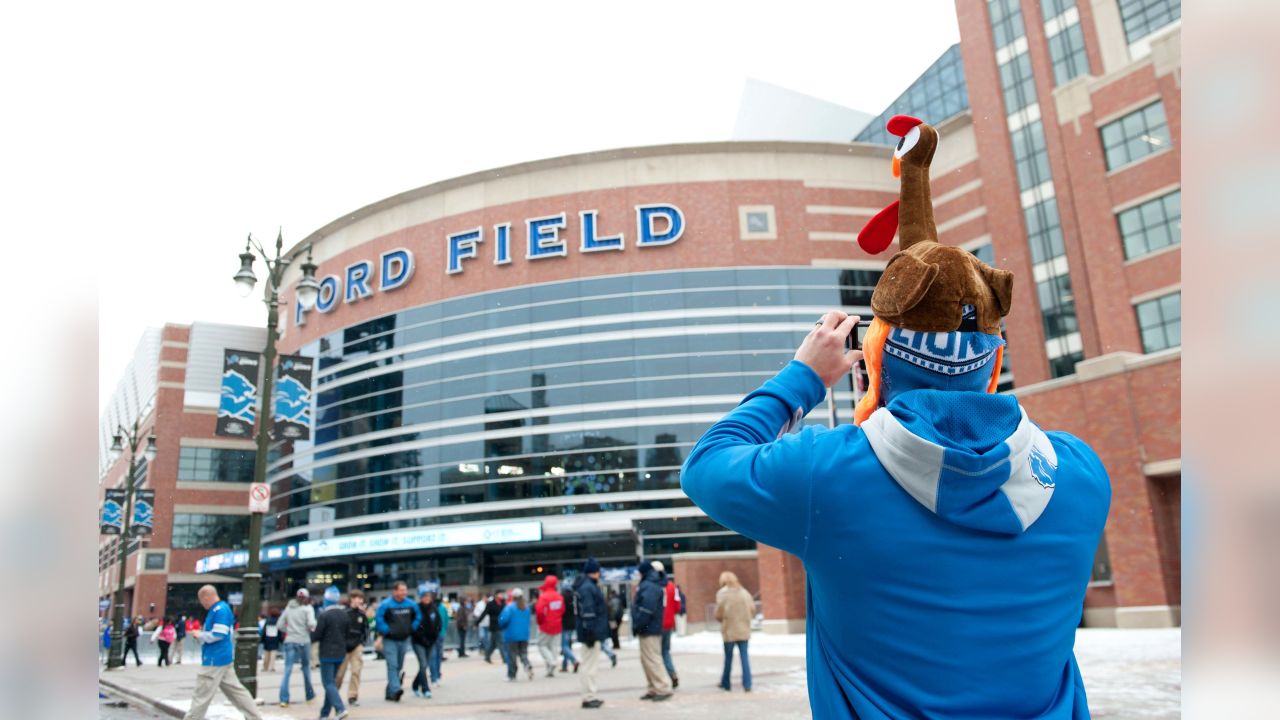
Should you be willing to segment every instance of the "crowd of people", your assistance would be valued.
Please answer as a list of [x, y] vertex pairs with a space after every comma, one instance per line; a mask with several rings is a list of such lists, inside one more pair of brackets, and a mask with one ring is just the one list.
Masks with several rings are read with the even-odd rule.
[[[583, 708], [594, 709], [605, 704], [597, 689], [597, 673], [605, 657], [613, 668], [618, 667], [619, 631], [629, 604], [631, 629], [639, 639], [647, 690], [641, 699], [658, 702], [670, 699], [680, 680], [671, 655], [671, 636], [684, 606], [683, 595], [660, 561], [641, 562], [636, 593], [629, 603], [621, 594], [600, 586], [600, 563], [590, 558], [571, 584], [549, 573], [535, 590], [516, 587], [477, 596], [443, 599], [435, 585], [424, 584], [415, 595], [405, 581], [394, 582], [390, 595], [367, 605], [365, 595], [356, 589], [333, 599], [332, 605], [316, 613], [308, 591], [302, 588], [283, 610], [268, 610], [260, 624], [264, 672], [273, 672], [276, 652], [284, 656], [279, 702], [283, 708], [289, 705], [293, 666], [300, 665], [306, 701], [312, 701], [317, 695], [309, 672], [315, 662], [319, 664], [324, 695], [321, 718], [333, 711], [339, 719], [359, 703], [361, 671], [370, 642], [375, 658], [386, 662], [387, 678], [383, 697], [388, 702], [402, 702], [407, 690], [416, 698], [429, 699], [441, 683], [447, 633], [452, 625], [456, 635], [456, 657], [465, 658], [470, 647], [488, 664], [499, 662], [507, 682], [534, 681], [539, 673], [530, 657], [530, 644], [536, 649], [543, 678], [570, 673], [579, 675]], [[751, 597], [732, 580], [747, 602], [728, 603], [723, 626], [738, 628], [731, 647], [739, 647], [744, 669], [744, 688], [751, 688], [745, 637], [740, 637], [743, 626], [749, 636], [753, 607]], [[409, 676], [408, 657], [417, 659], [413, 674]]]
[[[122, 623], [124, 642], [123, 658], [126, 666], [131, 655], [138, 667], [143, 663], [139, 653], [139, 641], [144, 639], [157, 648], [157, 665], [162, 667], [183, 663], [184, 641], [191, 630], [199, 627], [199, 621], [183, 615], [158, 617], [147, 620], [140, 616], [124, 618]], [[100, 649], [102, 653], [109, 652], [111, 645], [111, 625], [110, 618], [100, 618]]]
[[[629, 605], [630, 628], [639, 640], [641, 666], [648, 686], [642, 700], [660, 702], [670, 699], [680, 682], [670, 651], [678, 616], [685, 612], [685, 597], [660, 561], [642, 562], [638, 568], [639, 581], [629, 604], [622, 594], [601, 586], [601, 565], [590, 558], [571, 584], [548, 573], [539, 587], [528, 592], [518, 586], [475, 597], [442, 598], [436, 586], [424, 585], [415, 597], [404, 581], [395, 582], [389, 596], [369, 604], [362, 590], [326, 595], [323, 602], [313, 604], [309, 590], [300, 588], [283, 608], [267, 605], [259, 622], [262, 673], [282, 672], [278, 696], [280, 707], [290, 706], [294, 669], [298, 669], [306, 703], [318, 698], [310, 670], [318, 667], [323, 698], [319, 717], [348, 718], [349, 709], [359, 704], [362, 671], [368, 650], [387, 664], [386, 701], [402, 702], [409, 655], [416, 657], [416, 669], [408, 685], [415, 698], [430, 699], [441, 681], [447, 630], [453, 625], [457, 637], [456, 656], [465, 659], [468, 647], [474, 648], [487, 664], [499, 658], [507, 683], [538, 676], [529, 654], [530, 642], [535, 645], [546, 679], [571, 672], [579, 676], [583, 708], [596, 709], [604, 704], [597, 687], [597, 673], [605, 657], [613, 668], [618, 666], [619, 632]], [[138, 617], [126, 622], [125, 647], [140, 666], [136, 643], [144, 631], [159, 648], [159, 665], [181, 661], [181, 641], [191, 634], [202, 648], [202, 666], [190, 717], [199, 718], [219, 687], [249, 717], [256, 717], [241, 706], [248, 694], [229, 670], [236, 622], [229, 605], [220, 599], [212, 586], [204, 586], [198, 595], [207, 612], [206, 620], [167, 617], [151, 624]], [[732, 653], [737, 648], [741, 661], [744, 690], [751, 691], [751, 678], [747, 649], [755, 602], [731, 572], [721, 575], [715, 613], [725, 643], [725, 666], [720, 686], [729, 691]]]

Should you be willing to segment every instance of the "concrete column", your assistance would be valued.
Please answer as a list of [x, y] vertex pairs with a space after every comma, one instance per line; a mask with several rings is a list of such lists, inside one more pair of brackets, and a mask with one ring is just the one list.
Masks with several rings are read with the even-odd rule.
[[1100, 53], [1103, 63], [1103, 74], [1110, 74], [1130, 64], [1129, 50], [1117, 2], [1113, 0], [1092, 0], [1090, 7], [1094, 20]]
[[776, 634], [801, 633], [805, 631], [806, 606], [805, 601], [805, 570], [801, 561], [789, 553], [761, 544], [758, 548], [758, 571], [763, 608], [765, 632]]

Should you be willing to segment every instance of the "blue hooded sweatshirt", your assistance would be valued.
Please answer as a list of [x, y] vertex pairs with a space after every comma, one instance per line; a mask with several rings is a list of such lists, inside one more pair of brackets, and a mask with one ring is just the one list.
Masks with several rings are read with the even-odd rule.
[[508, 643], [515, 642], [526, 642], [530, 639], [531, 627], [532, 609], [528, 604], [521, 610], [514, 601], [508, 601], [499, 615], [499, 626], [503, 633], [503, 640]]
[[810, 427], [786, 433], [826, 397], [822, 382], [808, 366], [794, 360], [704, 434], [682, 468], [683, 491], [714, 520], [742, 534], [802, 558], [807, 572], [807, 646], [809, 695], [814, 718], [1089, 718], [1086, 697], [1072, 649], [1095, 552], [1109, 511], [1110, 485], [1101, 461], [1087, 445], [1067, 433], [1040, 431], [1012, 396], [918, 388], [896, 393], [860, 426]]

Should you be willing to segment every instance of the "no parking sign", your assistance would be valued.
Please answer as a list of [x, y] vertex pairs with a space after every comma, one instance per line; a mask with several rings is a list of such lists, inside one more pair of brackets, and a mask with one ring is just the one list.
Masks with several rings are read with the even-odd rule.
[[252, 483], [249, 495], [249, 511], [252, 513], [268, 513], [270, 497], [270, 488], [268, 483]]

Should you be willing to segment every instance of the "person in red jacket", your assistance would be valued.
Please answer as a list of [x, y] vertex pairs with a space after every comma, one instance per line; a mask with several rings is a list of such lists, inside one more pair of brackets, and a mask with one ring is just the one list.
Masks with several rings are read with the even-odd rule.
[[564, 599], [558, 591], [558, 578], [553, 575], [547, 575], [539, 591], [539, 596], [534, 608], [536, 621], [540, 631], [537, 647], [546, 665], [546, 677], [553, 677], [561, 644], [561, 636], [565, 606]]
[[676, 625], [676, 616], [680, 612], [683, 600], [672, 577], [665, 574], [665, 567], [661, 561], [654, 560], [651, 565], [665, 579], [662, 645], [662, 658], [667, 671], [671, 679], [673, 689], [678, 687], [678, 678], [671, 655], [671, 637]]

